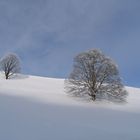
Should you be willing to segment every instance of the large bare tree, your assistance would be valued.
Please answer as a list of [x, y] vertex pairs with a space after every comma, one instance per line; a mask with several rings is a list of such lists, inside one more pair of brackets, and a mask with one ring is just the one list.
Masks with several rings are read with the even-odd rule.
[[21, 68], [20, 67], [20, 63], [19, 59], [17, 55], [13, 53], [9, 53], [7, 54], [1, 59], [0, 63], [0, 67], [3, 72], [4, 70], [5, 76], [6, 77], [4, 78], [9, 79], [9, 77], [16, 73], [19, 73]]
[[74, 67], [72, 72], [69, 77], [66, 81], [65, 83], [66, 85], [65, 86], [68, 92], [74, 94], [72, 95], [81, 96], [87, 96], [91, 97], [92, 100], [101, 99], [105, 99], [113, 101], [125, 101], [125, 96], [126, 98], [127, 93], [124, 88], [120, 78], [118, 69], [115, 63], [110, 58], [105, 56], [100, 50], [94, 49], [93, 50], [89, 50], [91, 51], [81, 53], [74, 58]]

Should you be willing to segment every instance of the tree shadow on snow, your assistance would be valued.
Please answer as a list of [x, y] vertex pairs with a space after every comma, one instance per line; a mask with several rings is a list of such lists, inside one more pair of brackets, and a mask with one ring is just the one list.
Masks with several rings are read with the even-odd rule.
[[8, 78], [12, 80], [13, 78], [14, 80], [17, 79], [25, 79], [30, 77], [28, 75], [20, 74], [15, 74], [11, 76]]

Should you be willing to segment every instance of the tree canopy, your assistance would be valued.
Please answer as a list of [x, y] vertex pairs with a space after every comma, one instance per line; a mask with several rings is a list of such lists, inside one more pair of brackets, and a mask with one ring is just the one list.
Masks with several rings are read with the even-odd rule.
[[19, 73], [21, 69], [20, 67], [20, 63], [19, 59], [17, 55], [13, 53], [9, 53], [7, 54], [1, 59], [0, 63], [0, 67], [3, 72], [4, 70], [5, 76], [6, 80], [7, 79], [11, 76], [16, 73]]
[[127, 94], [121, 81], [121, 77], [120, 79], [118, 68], [114, 61], [110, 58], [104, 55], [100, 50], [94, 49], [87, 52], [84, 52], [77, 55], [74, 59], [74, 63], [73, 70], [70, 75], [66, 81], [66, 86], [67, 92], [72, 94], [76, 96], [87, 96], [91, 97], [92, 100], [101, 99], [105, 99], [113, 101], [124, 101]]

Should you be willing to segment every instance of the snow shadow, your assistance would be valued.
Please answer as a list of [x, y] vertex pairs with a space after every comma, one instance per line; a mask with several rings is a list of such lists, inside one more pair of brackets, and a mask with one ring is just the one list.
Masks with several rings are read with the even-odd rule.
[[109, 110], [110, 109], [103, 109], [92, 107], [91, 108], [75, 106], [65, 106], [49, 104], [46, 104], [20, 97], [2, 95], [1, 93], [0, 98], [0, 139], [3, 140], [132, 140], [136, 140], [140, 139], [140, 132], [139, 134], [140, 126], [140, 114], [126, 112]]
[[8, 78], [12, 80], [12, 79], [16, 80], [14, 79], [24, 79], [29, 78], [29, 75], [19, 74], [15, 74], [10, 77]]

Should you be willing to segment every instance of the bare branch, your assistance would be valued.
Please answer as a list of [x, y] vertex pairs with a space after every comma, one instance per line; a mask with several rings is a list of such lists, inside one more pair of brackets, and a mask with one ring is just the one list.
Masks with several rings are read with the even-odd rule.
[[74, 67], [72, 72], [69, 77], [66, 81], [66, 86], [67, 92], [77, 96], [91, 96], [94, 101], [96, 98], [101, 99], [112, 99], [110, 100], [116, 99], [118, 100], [119, 99], [124, 101], [125, 97], [126, 97], [127, 93], [124, 89], [123, 85], [121, 82], [119, 75], [118, 69], [115, 63], [109, 58], [104, 55], [101, 51], [95, 49], [90, 51], [82, 53], [78, 55], [74, 58]]
[[5, 76], [6, 77], [4, 78], [9, 79], [10, 76], [16, 73], [19, 73], [20, 71], [20, 63], [19, 59], [16, 54], [12, 53], [10, 53], [6, 55], [1, 59], [0, 63], [0, 67], [3, 72], [4, 70]]

